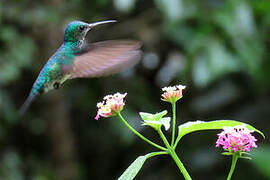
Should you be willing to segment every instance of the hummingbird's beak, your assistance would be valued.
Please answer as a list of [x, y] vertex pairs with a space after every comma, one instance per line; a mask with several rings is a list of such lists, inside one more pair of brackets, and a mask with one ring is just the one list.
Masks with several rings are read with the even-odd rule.
[[92, 28], [99, 25], [109, 23], [118, 22], [115, 20], [105, 20], [107, 21], [103, 21], [92, 23], [89, 24], [89, 27]]

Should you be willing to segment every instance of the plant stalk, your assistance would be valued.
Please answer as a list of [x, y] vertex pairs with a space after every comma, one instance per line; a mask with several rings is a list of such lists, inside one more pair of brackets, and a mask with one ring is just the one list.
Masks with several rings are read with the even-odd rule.
[[149, 158], [152, 157], [159, 155], [164, 155], [169, 153], [166, 151], [161, 151], [159, 152], [155, 152], [149, 153], [147, 157]]
[[175, 132], [176, 118], [176, 103], [175, 102], [170, 104], [172, 104], [173, 119], [173, 124], [172, 133], [172, 137], [171, 146], [175, 145], [174, 144], [175, 136]]
[[179, 169], [183, 175], [186, 180], [192, 180], [192, 179], [185, 168], [183, 164], [175, 152], [175, 150], [171, 147], [162, 131], [161, 130], [159, 127], [158, 132], [159, 134], [167, 148], [168, 153], [169, 153], [177, 165]]
[[164, 151], [167, 151], [167, 149], [153, 142], [146, 138], [141, 134], [134, 129], [134, 128], [130, 126], [122, 116], [119, 112], [118, 114], [117, 114], [121, 121], [132, 131], [143, 140], [155, 147]]
[[235, 169], [236, 164], [238, 159], [238, 155], [236, 154], [234, 154], [232, 158], [232, 162], [231, 167], [229, 174], [227, 178], [227, 180], [231, 180], [232, 175]]

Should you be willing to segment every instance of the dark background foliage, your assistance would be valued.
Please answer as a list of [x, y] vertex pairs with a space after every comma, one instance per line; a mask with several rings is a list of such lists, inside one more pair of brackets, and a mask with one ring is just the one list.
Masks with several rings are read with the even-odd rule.
[[[269, 144], [270, 128], [270, 70], [269, 52], [270, 42], [270, 0], [156, 0], [152, 1], [134, 0], [101, 0], [97, 1], [77, 0], [47, 0], [41, 1], [21, 0], [0, 0], [0, 178], [10, 180], [31, 179], [35, 180], [60, 179], [116, 179], [136, 157], [156, 150], [140, 140], [124, 127], [117, 118], [94, 120], [96, 112], [96, 104], [105, 95], [117, 92], [128, 92], [127, 102], [123, 114], [134, 127], [146, 136], [161, 144], [159, 138], [151, 128], [142, 127], [138, 112], [142, 111], [154, 113], [166, 109], [170, 110], [170, 105], [160, 101], [161, 88], [168, 85], [183, 84], [187, 86], [184, 96], [178, 104], [178, 123], [195, 120], [234, 119], [249, 123], [265, 133], [267, 139], [263, 139], [257, 134], [259, 148], [253, 152], [253, 161], [239, 160], [233, 179], [270, 179], [270, 148]], [[26, 98], [34, 81], [45, 62], [62, 43], [65, 26], [72, 20], [80, 20], [92, 22], [116, 18], [118, 23], [98, 27], [87, 34], [89, 41], [97, 41], [121, 38], [137, 39], [143, 42], [143, 60], [135, 68], [114, 76], [95, 79], [78, 79], [66, 82], [62, 88], [37, 98], [23, 118], [17, 114], [19, 108]], [[214, 147], [218, 131], [208, 132], [197, 132], [185, 137], [176, 150], [194, 179], [225, 179], [230, 167], [230, 158], [220, 155], [222, 150]], [[163, 179], [170, 180], [183, 178], [173, 161], [165, 156], [159, 156], [147, 161], [136, 179]], [[170, 137], [170, 132], [165, 134]]]

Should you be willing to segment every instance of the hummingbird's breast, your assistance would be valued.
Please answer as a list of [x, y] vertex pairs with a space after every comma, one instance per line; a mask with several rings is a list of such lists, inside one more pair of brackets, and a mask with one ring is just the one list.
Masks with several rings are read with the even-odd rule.
[[64, 73], [62, 69], [63, 65], [68, 65], [72, 64], [74, 57], [74, 51], [68, 47], [65, 47], [63, 44], [54, 55], [50, 58], [41, 71], [34, 85], [32, 90], [34, 94], [35, 93], [39, 92], [40, 93], [47, 92], [50, 90], [54, 89], [58, 89], [70, 76], [70, 74], [68, 74]]

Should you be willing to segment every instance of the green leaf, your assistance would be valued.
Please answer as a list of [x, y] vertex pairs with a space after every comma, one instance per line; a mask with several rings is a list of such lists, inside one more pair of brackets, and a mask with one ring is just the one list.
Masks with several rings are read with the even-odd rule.
[[166, 131], [167, 130], [170, 128], [170, 122], [171, 118], [170, 117], [166, 117], [161, 119], [160, 120], [161, 124], [164, 125]]
[[167, 114], [167, 110], [164, 110], [164, 111], [154, 114], [142, 112], [139, 113], [141, 117], [144, 121], [146, 120], [150, 121], [154, 121], [152, 120], [157, 121], [161, 119], [161, 118]]
[[179, 129], [178, 137], [177, 138], [177, 142], [185, 135], [190, 133], [193, 132], [203, 130], [208, 130], [221, 129], [224, 127], [232, 127], [238, 125], [244, 125], [249, 129], [259, 133], [260, 134], [265, 138], [264, 134], [260, 131], [251, 126], [251, 125], [237, 121], [233, 120], [216, 120], [214, 121], [205, 122], [203, 121], [198, 121], [188, 122], [183, 124], [178, 127]]
[[143, 121], [148, 120], [152, 120], [153, 118], [153, 114], [149, 113], [141, 112], [138, 114], [141, 116], [142, 120], [145, 120]]
[[165, 128], [165, 130], [168, 130], [170, 127], [170, 122], [171, 118], [169, 117], [164, 117], [166, 118], [162, 118], [158, 121], [154, 121], [148, 120], [150, 121], [146, 120], [144, 121], [143, 125], [147, 125], [150, 126], [156, 130], [159, 130], [157, 129], [161, 128], [162, 124]]
[[[253, 158], [249, 157], [249, 156], [252, 154], [245, 152], [236, 152], [239, 153], [238, 156], [240, 158], [251, 160]], [[220, 154], [228, 156], [232, 156], [236, 153], [232, 151], [233, 152], [223, 152]], [[246, 155], [250, 155], [248, 156]]]
[[167, 110], [164, 110], [164, 111], [154, 114], [154, 118], [153, 116], [154, 120], [160, 120], [161, 118], [167, 114]]
[[134, 179], [134, 178], [137, 174], [143, 165], [146, 160], [147, 159], [154, 156], [164, 154], [166, 154], [166, 152], [152, 152], [154, 153], [150, 153], [143, 156], [139, 156], [125, 171], [118, 179], [119, 180], [130, 180]]
[[252, 160], [252, 158], [251, 157], [243, 156], [238, 157], [244, 159]]
[[119, 180], [132, 180], [137, 174], [143, 165], [146, 159], [147, 159], [147, 155], [143, 156], [139, 156], [125, 171], [118, 179]]
[[241, 155], [252, 155], [250, 153], [246, 152], [241, 152], [240, 151]]
[[225, 155], [233, 155], [233, 153], [229, 152], [223, 152], [220, 154]]
[[164, 129], [167, 130], [170, 128], [170, 122], [171, 118], [169, 117], [162, 118], [167, 114], [167, 111], [165, 110], [159, 113], [154, 114], [142, 112], [139, 113], [144, 122], [143, 125], [147, 125], [150, 126], [156, 130], [158, 130], [162, 125], [166, 128]]

